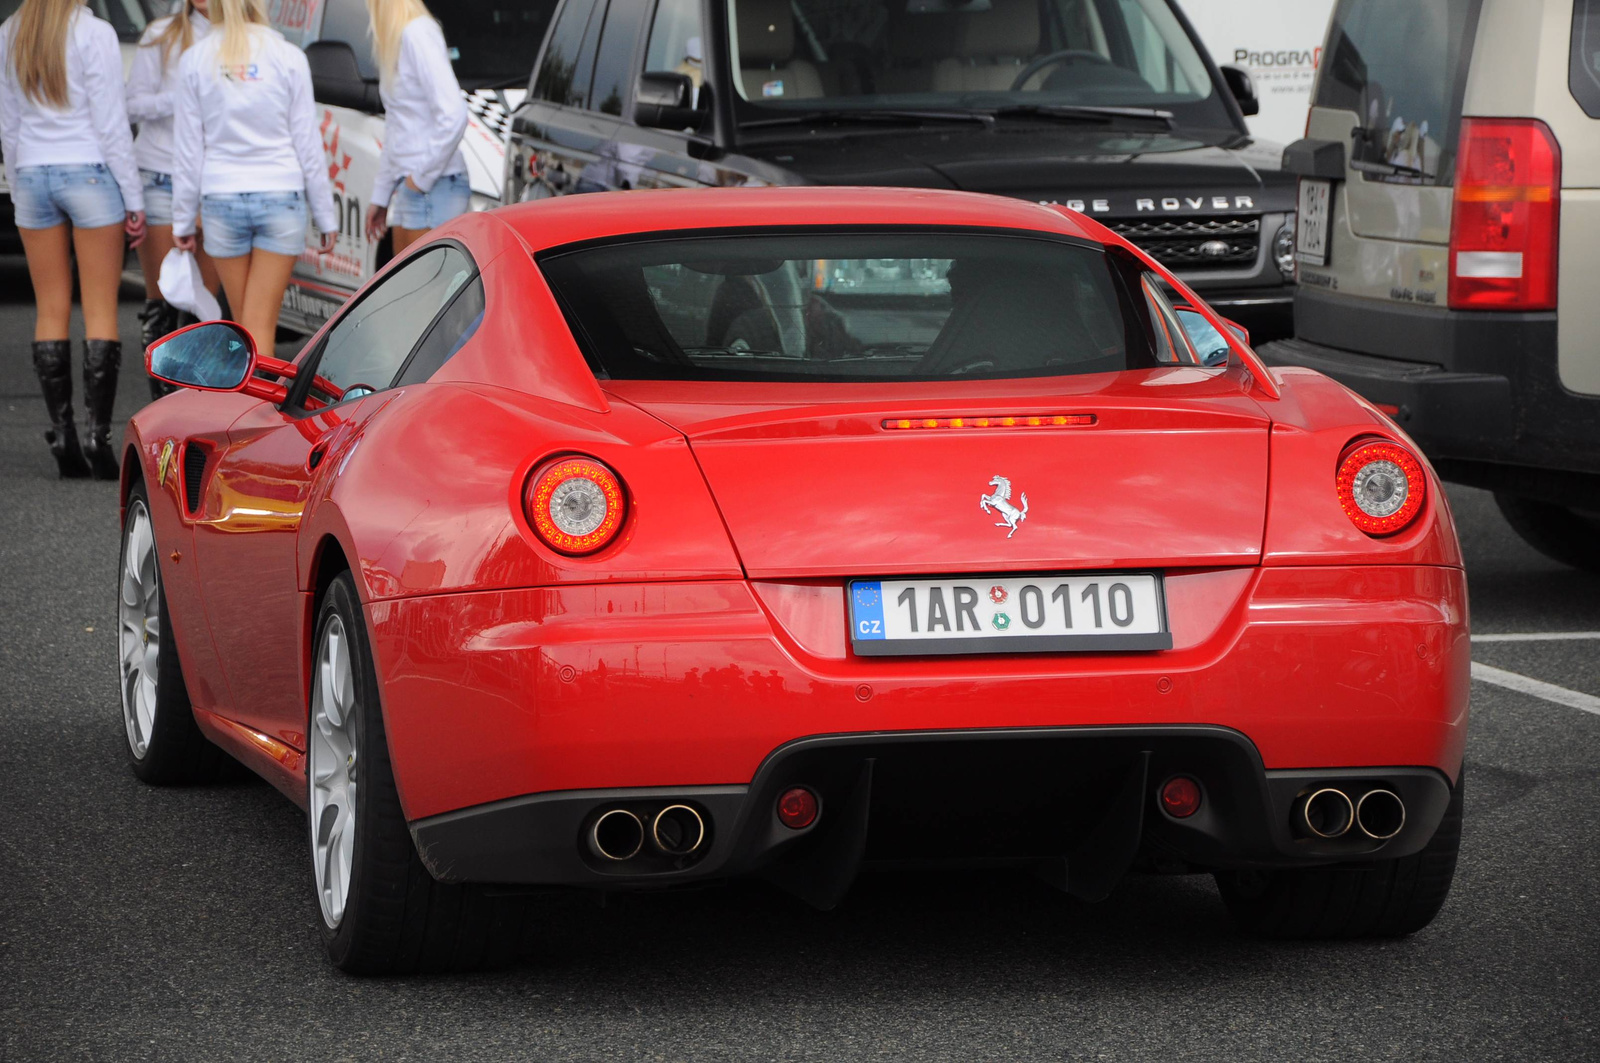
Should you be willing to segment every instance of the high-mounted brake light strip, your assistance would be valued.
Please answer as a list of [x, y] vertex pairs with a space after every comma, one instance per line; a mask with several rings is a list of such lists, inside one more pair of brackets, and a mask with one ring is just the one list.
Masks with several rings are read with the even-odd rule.
[[1095, 424], [1097, 419], [1094, 414], [1030, 414], [1026, 415], [985, 415], [944, 417], [888, 418], [881, 421], [881, 428], [891, 430], [987, 428], [1056, 428], [1089, 426]]

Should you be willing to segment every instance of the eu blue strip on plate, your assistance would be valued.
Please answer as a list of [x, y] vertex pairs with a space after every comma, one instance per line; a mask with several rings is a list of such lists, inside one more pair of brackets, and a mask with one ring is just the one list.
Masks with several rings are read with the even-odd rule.
[[854, 637], [858, 640], [885, 639], [881, 584], [877, 582], [857, 582], [852, 585], [853, 605]]

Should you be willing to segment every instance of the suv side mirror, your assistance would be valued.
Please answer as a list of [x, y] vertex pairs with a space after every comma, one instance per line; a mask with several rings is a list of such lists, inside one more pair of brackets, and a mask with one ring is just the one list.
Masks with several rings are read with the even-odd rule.
[[347, 42], [334, 40], [312, 42], [305, 49], [312, 80], [315, 99], [324, 104], [343, 107], [369, 114], [382, 114], [383, 110], [377, 80], [363, 77], [354, 50]]
[[701, 130], [710, 112], [695, 108], [695, 86], [689, 75], [677, 72], [659, 71], [647, 71], [640, 74], [636, 87], [633, 119], [636, 124], [643, 127], [679, 130]]
[[1220, 67], [1220, 71], [1227, 86], [1245, 116], [1253, 116], [1259, 113], [1260, 105], [1250, 73], [1239, 67], [1229, 65]]
[[148, 374], [168, 383], [198, 390], [228, 392], [244, 390], [256, 368], [257, 352], [253, 339], [245, 329], [231, 322], [213, 321], [193, 325], [169, 334], [149, 347], [146, 356]]

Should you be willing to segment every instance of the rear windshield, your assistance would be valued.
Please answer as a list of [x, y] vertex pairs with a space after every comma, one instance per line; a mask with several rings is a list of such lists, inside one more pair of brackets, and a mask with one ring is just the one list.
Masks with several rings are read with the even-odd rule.
[[1571, 37], [1571, 55], [1569, 67], [1569, 84], [1571, 92], [1589, 117], [1600, 118], [1600, 0], [1575, 0]]
[[1466, 75], [1480, 0], [1340, 0], [1332, 18], [1316, 96], [1315, 105], [1357, 112], [1361, 124], [1353, 145], [1352, 160], [1367, 180], [1447, 186], [1453, 182], [1454, 158]]
[[1101, 248], [1053, 239], [931, 231], [916, 233], [765, 234], [656, 240], [606, 245], [543, 255], [539, 260], [597, 374], [617, 379], [849, 381], [1056, 376], [1112, 371], [1155, 364], [1111, 263]]

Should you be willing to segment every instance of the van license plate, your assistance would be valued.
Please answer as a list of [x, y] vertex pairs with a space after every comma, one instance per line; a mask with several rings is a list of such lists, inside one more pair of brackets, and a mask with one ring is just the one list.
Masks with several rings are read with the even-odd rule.
[[1328, 263], [1328, 237], [1330, 213], [1331, 181], [1302, 178], [1299, 183], [1296, 248], [1295, 257], [1298, 262], [1325, 267]]
[[853, 650], [859, 655], [971, 654], [975, 653], [1140, 651], [1171, 649], [1172, 639], [1167, 627], [1162, 579], [1156, 572], [1113, 572], [906, 580], [854, 581], [849, 586], [848, 600]]

